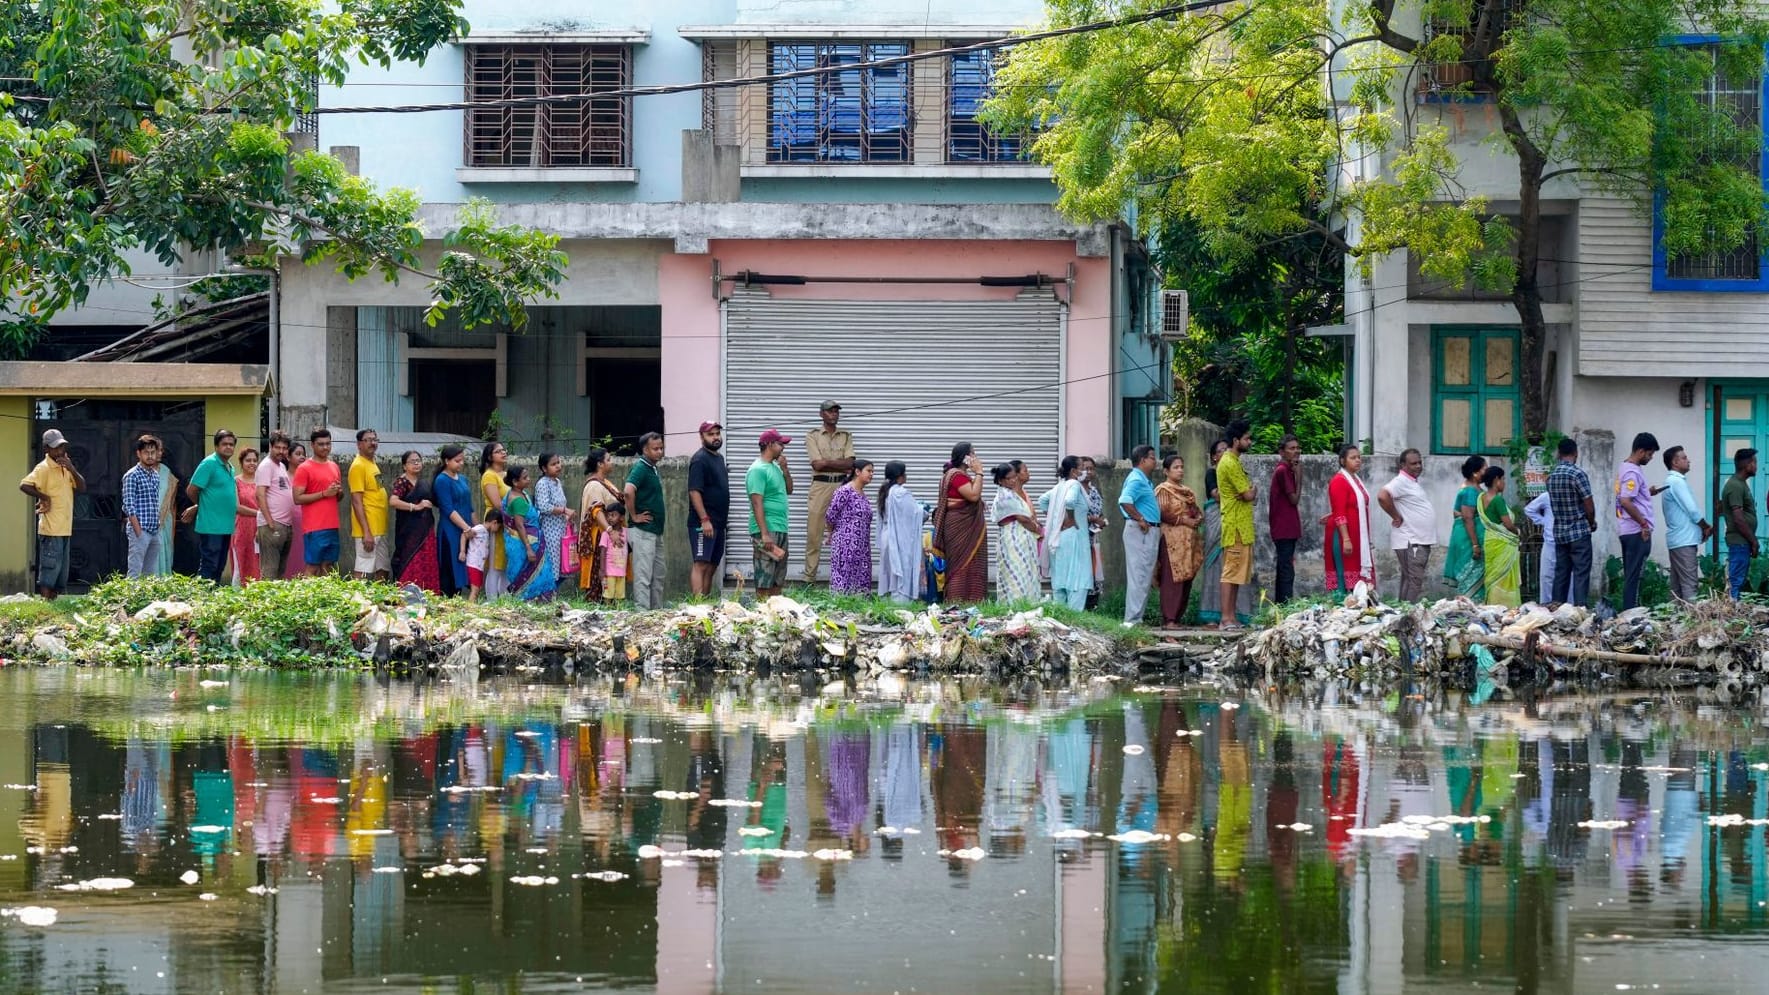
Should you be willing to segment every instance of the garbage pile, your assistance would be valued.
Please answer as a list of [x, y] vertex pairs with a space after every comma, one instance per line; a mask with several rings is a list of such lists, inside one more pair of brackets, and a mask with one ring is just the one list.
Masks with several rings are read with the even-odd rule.
[[518, 669], [568, 662], [579, 668], [640, 667], [748, 670], [761, 665], [790, 669], [850, 667], [869, 674], [888, 671], [1053, 675], [1100, 668], [1122, 656], [1111, 638], [1071, 627], [1034, 608], [1005, 618], [982, 617], [975, 608], [936, 606], [920, 611], [898, 610], [893, 625], [842, 612], [824, 613], [787, 597], [775, 596], [753, 607], [732, 600], [644, 612], [561, 606], [556, 624], [538, 625], [522, 616], [426, 614], [421, 606], [372, 606], [355, 625], [364, 656], [455, 670]]
[[1495, 674], [1513, 663], [1548, 668], [1554, 673], [1587, 672], [1629, 677], [1675, 671], [1752, 684], [1769, 674], [1769, 605], [1720, 600], [1634, 609], [1617, 614], [1565, 605], [1553, 609], [1532, 603], [1518, 608], [1479, 604], [1460, 597], [1413, 605], [1379, 603], [1361, 584], [1342, 603], [1312, 605], [1283, 617], [1275, 624], [1218, 650], [1209, 662], [1216, 667], [1259, 670], [1268, 676], [1373, 679], [1427, 675]]

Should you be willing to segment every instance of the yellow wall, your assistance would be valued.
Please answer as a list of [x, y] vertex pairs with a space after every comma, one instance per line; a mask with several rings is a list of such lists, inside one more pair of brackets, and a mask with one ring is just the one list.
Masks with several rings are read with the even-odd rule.
[[0, 507], [7, 509], [0, 513], [0, 592], [11, 593], [33, 590], [28, 573], [31, 558], [29, 548], [34, 536], [34, 514], [32, 502], [17, 490], [17, 481], [30, 471], [38, 458], [31, 439], [31, 406], [28, 398], [0, 396], [0, 484], [8, 485], [0, 489]]
[[262, 398], [250, 396], [213, 396], [205, 399], [205, 456], [209, 450], [209, 442], [216, 431], [224, 428], [236, 434], [238, 442], [236, 453], [248, 447], [263, 451], [262, 440], [259, 435]]

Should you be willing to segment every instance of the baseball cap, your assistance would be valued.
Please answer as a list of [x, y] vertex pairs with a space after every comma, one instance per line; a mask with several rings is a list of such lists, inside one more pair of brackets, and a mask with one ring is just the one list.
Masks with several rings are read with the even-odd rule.
[[761, 434], [759, 441], [759, 445], [764, 447], [771, 444], [776, 443], [783, 445], [790, 444], [792, 440], [790, 436], [786, 436], [774, 429], [768, 429]]
[[698, 431], [703, 434], [716, 429], [722, 430], [722, 426], [717, 421], [703, 421], [699, 426]]
[[66, 444], [67, 440], [60, 430], [52, 428], [44, 431], [42, 435], [42, 445], [45, 450], [57, 448]]
[[837, 402], [833, 400], [825, 400], [820, 406], [819, 411], [841, 410], [841, 405]]

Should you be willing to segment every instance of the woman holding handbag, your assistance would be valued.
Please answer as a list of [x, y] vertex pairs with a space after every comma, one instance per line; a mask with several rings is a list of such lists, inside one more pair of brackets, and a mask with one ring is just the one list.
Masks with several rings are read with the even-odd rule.
[[591, 449], [585, 462], [586, 481], [582, 491], [577, 532], [577, 552], [579, 559], [579, 586], [589, 601], [602, 601], [602, 571], [600, 541], [607, 528], [605, 510], [621, 502], [621, 498], [608, 479], [611, 461], [605, 449]]

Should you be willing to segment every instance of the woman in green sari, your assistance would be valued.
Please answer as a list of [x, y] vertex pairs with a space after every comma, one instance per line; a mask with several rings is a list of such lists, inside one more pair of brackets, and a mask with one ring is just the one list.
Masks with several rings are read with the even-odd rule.
[[1519, 542], [1512, 514], [1504, 498], [1506, 479], [1502, 467], [1490, 466], [1484, 472], [1481, 479], [1484, 489], [1479, 501], [1479, 511], [1484, 527], [1484, 578], [1487, 602], [1514, 608], [1521, 604]]
[[1464, 486], [1457, 494], [1452, 514], [1451, 535], [1442, 576], [1458, 594], [1478, 602], [1483, 601], [1485, 585], [1483, 564], [1484, 526], [1478, 511], [1481, 475], [1488, 465], [1482, 456], [1470, 456], [1463, 462]]

